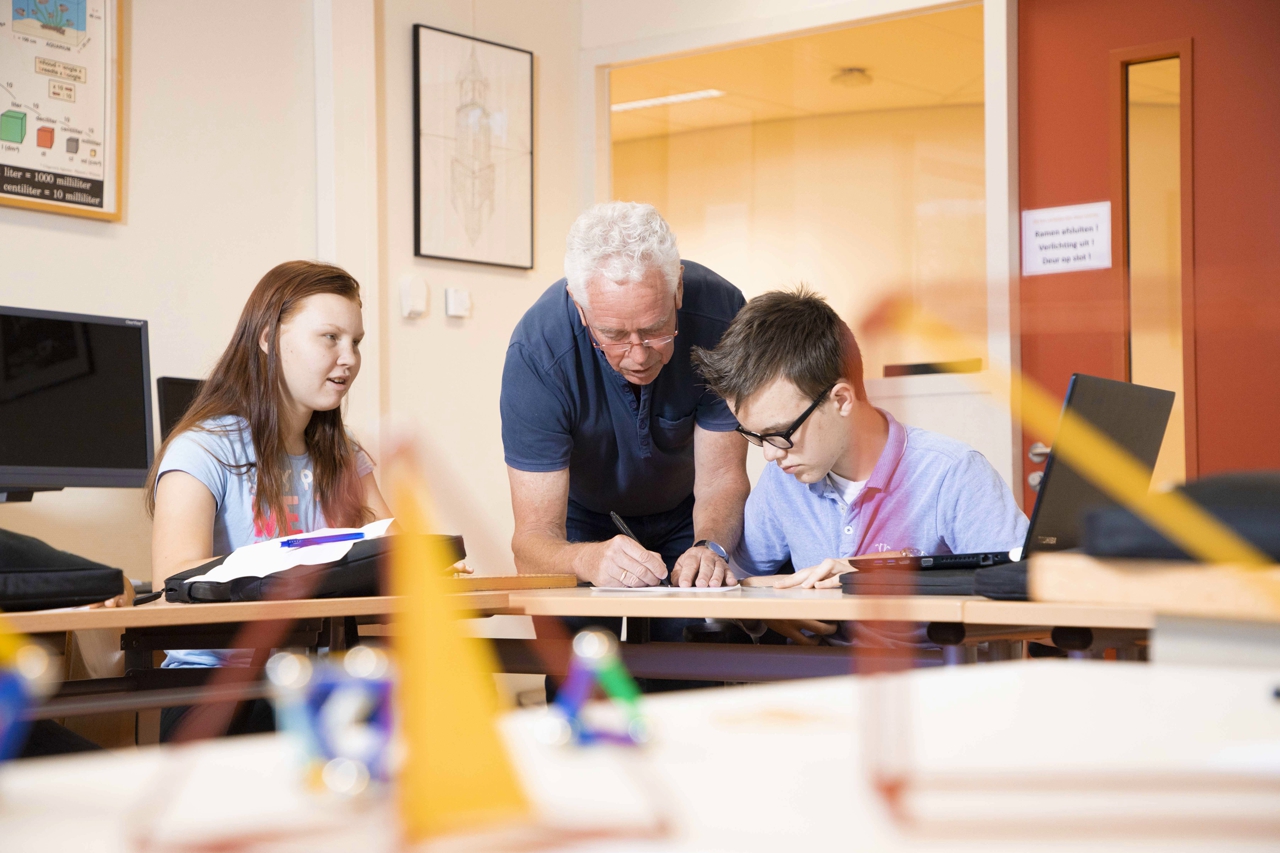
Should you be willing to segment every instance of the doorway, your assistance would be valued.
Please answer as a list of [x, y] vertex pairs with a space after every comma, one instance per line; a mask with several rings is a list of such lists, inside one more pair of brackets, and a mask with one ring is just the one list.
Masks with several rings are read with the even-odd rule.
[[[611, 194], [614, 199], [652, 203], [672, 226], [684, 257], [712, 267], [748, 296], [803, 283], [823, 294], [853, 327], [887, 294], [906, 294], [928, 313], [946, 317], [980, 345], [987, 337], [983, 7], [978, 4], [615, 68], [609, 73]], [[862, 343], [867, 377], [894, 375], [894, 368], [933, 360], [926, 344], [905, 338]]]

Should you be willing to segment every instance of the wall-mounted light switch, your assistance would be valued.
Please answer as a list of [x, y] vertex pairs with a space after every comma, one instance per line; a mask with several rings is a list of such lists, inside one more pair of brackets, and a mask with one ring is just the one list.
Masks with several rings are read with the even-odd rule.
[[400, 296], [402, 317], [409, 319], [415, 319], [425, 315], [428, 311], [429, 301], [428, 287], [425, 279], [414, 275], [405, 275], [400, 280]]
[[472, 306], [470, 294], [467, 289], [459, 288], [446, 288], [444, 292], [445, 304], [445, 316], [455, 318], [466, 318], [471, 316]]

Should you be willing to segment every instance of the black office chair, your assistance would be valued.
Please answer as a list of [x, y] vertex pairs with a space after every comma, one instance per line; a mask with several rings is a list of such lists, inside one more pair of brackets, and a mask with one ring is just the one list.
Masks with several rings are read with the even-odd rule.
[[201, 380], [169, 377], [160, 377], [156, 379], [162, 441], [167, 439], [170, 433], [191, 405], [203, 384]]

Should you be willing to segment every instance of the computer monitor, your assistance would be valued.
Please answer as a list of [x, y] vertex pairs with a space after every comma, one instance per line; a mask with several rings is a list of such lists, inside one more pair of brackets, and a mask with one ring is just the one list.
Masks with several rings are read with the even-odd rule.
[[147, 321], [5, 307], [0, 306], [0, 492], [12, 499], [29, 499], [29, 492], [72, 487], [138, 487], [144, 484], [153, 456], [148, 336]]

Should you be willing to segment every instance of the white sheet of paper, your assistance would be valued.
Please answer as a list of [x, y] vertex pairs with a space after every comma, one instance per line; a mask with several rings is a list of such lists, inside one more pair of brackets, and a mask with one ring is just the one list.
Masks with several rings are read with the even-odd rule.
[[1110, 201], [1022, 211], [1022, 257], [1023, 275], [1027, 276], [1083, 270], [1106, 269], [1111, 267], [1111, 212]]
[[740, 591], [741, 587], [737, 585], [733, 586], [707, 587], [679, 587], [661, 586], [639, 587], [592, 587], [592, 593], [609, 594], [639, 594], [662, 595], [685, 593], [727, 593]]
[[204, 575], [192, 579], [188, 582], [224, 582], [243, 577], [262, 577], [302, 565], [314, 565], [332, 562], [343, 558], [360, 539], [298, 548], [285, 548], [280, 543], [287, 539], [306, 539], [337, 534], [360, 532], [365, 533], [365, 540], [383, 537], [394, 520], [389, 518], [373, 522], [361, 528], [327, 528], [256, 543], [238, 548], [221, 564]]

